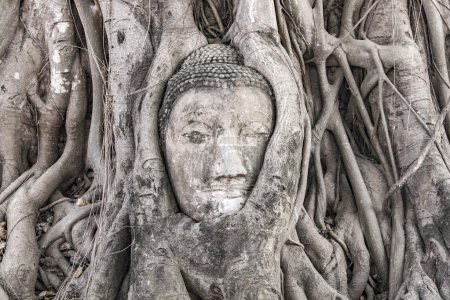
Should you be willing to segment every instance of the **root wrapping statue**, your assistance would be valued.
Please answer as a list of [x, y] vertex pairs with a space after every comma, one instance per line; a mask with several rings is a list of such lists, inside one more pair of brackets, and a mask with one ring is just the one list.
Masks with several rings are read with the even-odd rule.
[[[282, 232], [286, 230], [287, 223], [281, 215], [290, 214], [297, 183], [287, 184], [276, 174], [267, 174], [263, 181], [259, 176], [262, 171], [267, 147], [274, 131], [276, 114], [273, 95], [269, 83], [254, 69], [244, 66], [242, 58], [233, 47], [224, 45], [208, 45], [195, 51], [183, 62], [178, 71], [169, 81], [159, 115], [160, 143], [174, 194], [181, 212], [155, 221], [147, 227], [152, 250], [146, 262], [152, 270], [151, 287], [152, 299], [182, 298], [201, 299], [282, 299], [283, 283], [280, 264]], [[285, 143], [293, 153], [301, 154], [302, 139], [294, 136]], [[300, 163], [294, 163], [287, 168], [298, 169]], [[272, 177], [271, 183], [262, 183]]]

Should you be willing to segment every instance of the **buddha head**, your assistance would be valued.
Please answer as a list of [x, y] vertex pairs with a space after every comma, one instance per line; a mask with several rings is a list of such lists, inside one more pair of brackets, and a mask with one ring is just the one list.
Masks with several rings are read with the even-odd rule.
[[177, 72], [169, 81], [159, 115], [159, 128], [161, 144], [173, 190], [179, 206], [182, 212], [196, 221], [201, 221], [236, 212], [243, 208], [256, 181], [263, 162], [266, 148], [274, 126], [275, 110], [270, 86], [263, 76], [253, 69], [243, 65], [242, 59], [233, 47], [222, 45], [208, 45], [194, 52], [186, 59]]

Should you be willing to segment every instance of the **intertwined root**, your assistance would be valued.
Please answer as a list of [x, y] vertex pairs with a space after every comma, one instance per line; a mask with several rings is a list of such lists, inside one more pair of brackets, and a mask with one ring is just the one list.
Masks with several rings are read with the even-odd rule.
[[[135, 187], [137, 197], [130, 215], [133, 227], [152, 221], [152, 213], [158, 211], [165, 215], [176, 212], [155, 135], [152, 130], [165, 84], [176, 66], [187, 54], [206, 43], [201, 29], [216, 39], [229, 38], [243, 53], [247, 63], [264, 74], [274, 86], [276, 97], [287, 101], [278, 107], [279, 113], [292, 108], [289, 117], [296, 118], [300, 115], [290, 104], [299, 102], [303, 114], [306, 106], [312, 121], [312, 138], [303, 144], [306, 150], [312, 143], [312, 169], [305, 208], [300, 210], [296, 231], [303, 248], [293, 238], [283, 247], [282, 264], [285, 278], [287, 298], [336, 299], [347, 295], [355, 299], [365, 292], [367, 296], [389, 289], [389, 299], [450, 299], [449, 256], [450, 234], [450, 168], [449, 147], [441, 122], [449, 135], [448, 105], [449, 83], [445, 44], [448, 6], [444, 0], [423, 3], [429, 36], [411, 26], [410, 19], [417, 18], [416, 1], [397, 0], [295, 1], [268, 1], [236, 0], [235, 22], [226, 36], [223, 12], [217, 12], [214, 1], [207, 1], [208, 13], [201, 7], [195, 18], [185, 14], [196, 8], [181, 1], [159, 1], [157, 10], [152, 6], [152, 26], [164, 33], [151, 41], [145, 36], [139, 41], [120, 26], [110, 34], [112, 74], [111, 94], [116, 96], [114, 110], [114, 148], [116, 177], [130, 177], [134, 163], [134, 177], [145, 183]], [[102, 39], [102, 20], [98, 1], [75, 1], [79, 20], [73, 16], [65, 1], [25, 0], [24, 7], [31, 14], [42, 11], [45, 17], [38, 21], [36, 16], [19, 25], [19, 1], [6, 0], [0, 4], [0, 121], [0, 162], [1, 166], [0, 221], [7, 220], [8, 241], [0, 268], [2, 287], [15, 297], [33, 300], [35, 285], [40, 290], [54, 290], [71, 284], [63, 279], [77, 277], [92, 252], [96, 223], [89, 221], [91, 214], [99, 210], [100, 204], [94, 202], [103, 191], [104, 163], [102, 153], [103, 113], [111, 107], [103, 107], [103, 91], [106, 69]], [[122, 205], [122, 187], [130, 193], [133, 179], [114, 179], [114, 195], [107, 210], [111, 229], [101, 231], [106, 237], [102, 246], [111, 256], [99, 259], [89, 297], [113, 297], [118, 291], [129, 261], [116, 254], [130, 245], [130, 232], [122, 229], [129, 226], [130, 195]], [[86, 156], [83, 135], [86, 89], [80, 65], [79, 42], [75, 36], [74, 20], [84, 29], [92, 83], [93, 106]], [[54, 192], [71, 184], [80, 173], [85, 158], [96, 176], [90, 190], [81, 197], [77, 206]], [[144, 89], [131, 74], [144, 78], [146, 70], [131, 65], [141, 63], [126, 54], [135, 52], [146, 58], [145, 51], [131, 44], [151, 46], [153, 42], [159, 46]], [[345, 83], [349, 86], [353, 110], [358, 130], [343, 121], [341, 114], [351, 111], [337, 106]], [[138, 93], [140, 105], [133, 124], [138, 139], [134, 150], [131, 123], [131, 102]], [[129, 279], [132, 287], [142, 266], [134, 264]], [[84, 271], [76, 280], [75, 289], [87, 283], [88, 272]], [[359, 158], [357, 152], [375, 158], [380, 167]], [[276, 173], [280, 156], [273, 155], [270, 172]], [[42, 219], [51, 216], [46, 201], [51, 198], [54, 222]], [[296, 205], [301, 208], [305, 192], [301, 187]], [[48, 76], [42, 75], [41, 66], [49, 64]], [[436, 96], [431, 93], [428, 78], [432, 78]], [[273, 143], [282, 145], [284, 138], [277, 135]], [[144, 255], [145, 251], [136, 246], [134, 255]], [[435, 75], [428, 76], [429, 65], [436, 69]], [[252, 198], [249, 203], [260, 208], [258, 199]], [[5, 14], [11, 21], [5, 32]], [[356, 77], [355, 67], [366, 70]], [[370, 271], [369, 258], [376, 262]], [[442, 110], [440, 117], [434, 97]], [[4, 57], [7, 42], [12, 44]], [[125, 14], [119, 22], [125, 22], [129, 16]], [[101, 295], [104, 287], [112, 292]], [[302, 177], [306, 186], [306, 168]], [[122, 88], [121, 76], [127, 77]], [[307, 127], [298, 126], [298, 133]], [[299, 124], [308, 118], [299, 118]], [[36, 243], [36, 225], [39, 229]]]
[[286, 289], [285, 294], [286, 299], [311, 299], [315, 300], [322, 299], [348, 299], [344, 295], [340, 294], [336, 289], [332, 288], [330, 284], [322, 277], [311, 263], [302, 246], [286, 244], [282, 250], [282, 259], [281, 264], [283, 272], [284, 272]]
[[421, 266], [415, 265], [410, 273], [404, 274], [406, 275], [403, 283], [397, 295], [396, 300], [417, 299], [429, 299], [434, 300], [449, 299], [441, 297], [435, 283], [427, 276], [425, 272], [421, 270]]

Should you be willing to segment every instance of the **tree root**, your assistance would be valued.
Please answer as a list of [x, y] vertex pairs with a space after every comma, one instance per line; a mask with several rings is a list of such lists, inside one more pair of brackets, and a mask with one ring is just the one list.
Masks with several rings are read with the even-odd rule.
[[348, 285], [348, 292], [351, 299], [359, 299], [366, 288], [368, 282], [370, 269], [369, 254], [364, 242], [364, 239], [359, 220], [356, 208], [352, 200], [353, 198], [349, 184], [345, 176], [341, 175], [341, 179], [340, 181], [342, 185], [340, 189], [341, 193], [340, 199], [342, 201], [338, 208], [336, 219], [336, 226], [335, 230], [336, 234], [342, 238], [347, 246], [353, 263], [352, 278]]
[[317, 231], [316, 227], [304, 209], [300, 213], [296, 228], [298, 237], [301, 244], [304, 245], [304, 250], [308, 257], [308, 259], [332, 287], [337, 289], [343, 286], [341, 282], [346, 276], [345, 262], [340, 264], [337, 261], [335, 249], [332, 243], [325, 238]]
[[[442, 121], [450, 129], [448, 95], [450, 90], [445, 48], [448, 20], [448, 1], [429, 1], [423, 5], [427, 19], [432, 56], [441, 80], [434, 83], [442, 111], [436, 121], [431, 93], [421, 94], [420, 89], [428, 89], [426, 65], [419, 61], [422, 55], [410, 34], [406, 1], [374, 0], [327, 1], [319, 0], [236, 0], [236, 22], [226, 36], [244, 55], [246, 64], [257, 69], [268, 79], [274, 88], [279, 116], [260, 181], [266, 184], [256, 187], [264, 192], [281, 169], [295, 174], [294, 182], [279, 180], [296, 198], [283, 199], [289, 208], [280, 212], [268, 209], [268, 198], [254, 192], [245, 209], [257, 212], [270, 223], [288, 219], [287, 230], [279, 233], [286, 299], [345, 299], [345, 295], [357, 300], [365, 291], [368, 300], [381, 291], [386, 297], [389, 283], [389, 299], [450, 299], [450, 283], [448, 274], [450, 234], [448, 196], [450, 189], [448, 142], [440, 133]], [[87, 299], [111, 299], [124, 292], [119, 290], [129, 264], [130, 228], [137, 231], [138, 240], [133, 245], [131, 267], [127, 280], [131, 288], [130, 298], [148, 298], [152, 287], [136, 282], [147, 278], [149, 250], [161, 241], [144, 244], [142, 226], [178, 212], [170, 187], [155, 131], [158, 111], [165, 84], [181, 61], [192, 51], [207, 43], [195, 24], [190, 4], [185, 1], [157, 1], [149, 10], [156, 29], [142, 28], [143, 36], [129, 34], [127, 38], [158, 50], [147, 75], [147, 86], [137, 90], [141, 83], [134, 83], [134, 75], [142, 79], [147, 70], [127, 72], [142, 61], [126, 54], [134, 47], [123, 45], [123, 30], [118, 26], [110, 33], [110, 55], [120, 56], [123, 69], [116, 68], [107, 104], [103, 103], [106, 67], [103, 38], [103, 26], [98, 0], [75, 1], [79, 19], [73, 17], [59, 0], [53, 0], [58, 9], [51, 8], [45, 29], [50, 68], [50, 91], [28, 91], [28, 98], [38, 112], [39, 151], [36, 165], [24, 173], [16, 161], [3, 163], [0, 199], [0, 223], [6, 214], [8, 221], [8, 242], [4, 260], [0, 266], [0, 299], [7, 290], [12, 298], [34, 299], [33, 288], [54, 289], [71, 285], [73, 269], [59, 249], [61, 241], [69, 242], [83, 258], [100, 257], [91, 261], [93, 284], [86, 291]], [[92, 83], [93, 107], [87, 157], [82, 153], [85, 104], [81, 98], [85, 90], [72, 25], [63, 30], [72, 20], [81, 21], [86, 38]], [[78, 201], [95, 204], [77, 208], [59, 195], [47, 205], [48, 198], [56, 190], [66, 191], [62, 183], [79, 176], [84, 159], [94, 171], [94, 184]], [[337, 106], [344, 91], [345, 78], [360, 121], [354, 139], [342, 120], [343, 108]], [[215, 37], [221, 37], [227, 29], [213, 0], [207, 0], [212, 15], [202, 14], [203, 29]], [[310, 89], [305, 105], [301, 75], [306, 75], [303, 58], [310, 59], [316, 66], [318, 80], [317, 97], [312, 98]], [[41, 238], [37, 246], [35, 237], [36, 213], [47, 214], [52, 207], [54, 212], [53, 226]], [[277, 154], [286, 150], [275, 146], [288, 140], [305, 151], [286, 165]], [[13, 21], [6, 32], [7, 40], [18, 27], [15, 39], [29, 42], [31, 34]], [[94, 243], [95, 224], [87, 227], [85, 218], [104, 207], [98, 230], [101, 234]], [[357, 157], [357, 152], [375, 156], [381, 164], [383, 173]], [[51, 257], [56, 271], [37, 265], [41, 250]], [[418, 132], [413, 144], [401, 147], [409, 125]], [[370, 278], [369, 254], [378, 273], [373, 276], [382, 283], [378, 286]], [[280, 134], [279, 127], [292, 125], [294, 118], [297, 123], [290, 135]], [[338, 148], [328, 149], [326, 130], [331, 131]], [[404, 206], [402, 195], [407, 199], [406, 256], [404, 233]], [[179, 272], [164, 268], [178, 283], [185, 284]], [[366, 72], [361, 84], [352, 67], [363, 68]], [[403, 21], [393, 24], [382, 12], [390, 12]], [[294, 226], [304, 249], [296, 242], [295, 235], [284, 244]], [[10, 64], [11, 56], [5, 55], [8, 68], [20, 66], [21, 56], [14, 57], [18, 64]], [[124, 87], [114, 83], [122, 73], [129, 79]], [[92, 273], [85, 271], [78, 283], [87, 285]], [[408, 91], [405, 73], [409, 72], [414, 77]], [[336, 15], [326, 16], [325, 12], [342, 13], [342, 20], [336, 23]], [[113, 195], [111, 199], [96, 203], [101, 194]], [[381, 31], [389, 27], [395, 32], [394, 38]], [[18, 93], [23, 95], [22, 79], [17, 82]], [[313, 129], [306, 115], [306, 107], [313, 118]], [[314, 169], [309, 172], [309, 157], [312, 153]], [[377, 23], [368, 30], [369, 15]], [[103, 172], [113, 164], [115, 169], [110, 175]], [[57, 145], [65, 143], [65, 148], [62, 157]], [[181, 287], [178, 296], [187, 297], [187, 291]], [[4, 51], [4, 41], [0, 40], [0, 59]], [[116, 22], [116, 16], [108, 16], [109, 25]], [[341, 5], [343, 10], [332, 12], [331, 7]], [[339, 37], [332, 36], [339, 30], [329, 25], [340, 25]], [[411, 121], [401, 116], [406, 113], [414, 115]], [[395, 80], [385, 74], [390, 70], [396, 75]], [[359, 140], [368, 145], [357, 150]], [[114, 111], [114, 118], [107, 115], [111, 106]], [[394, 97], [395, 106], [388, 102], [387, 97]], [[55, 19], [62, 10], [64, 19]], [[107, 149], [107, 156], [102, 155], [102, 146]], [[132, 171], [134, 177], [122, 179]], [[208, 19], [214, 19], [217, 24], [208, 24]], [[387, 88], [393, 93], [383, 97]], [[60, 269], [68, 279], [64, 283]], [[66, 141], [63, 132], [65, 116]], [[435, 122], [434, 132], [428, 127]], [[111, 272], [107, 264], [116, 266]], [[0, 38], [3, 24], [0, 17]], [[132, 119], [131, 105], [135, 105]], [[351, 278], [347, 284], [347, 270]], [[426, 82], [417, 85], [414, 80]]]
[[[207, 43], [206, 39], [199, 31], [193, 19], [192, 7], [184, 1], [170, 1], [164, 3], [161, 8], [161, 14], [168, 17], [162, 19], [163, 29], [158, 50], [153, 59], [152, 65], [147, 75], [147, 86], [141, 91], [146, 91], [145, 95], [139, 98], [134, 112], [133, 119], [136, 141], [135, 150], [136, 156], [134, 162], [133, 176], [135, 180], [134, 193], [135, 197], [131, 207], [130, 222], [133, 227], [147, 224], [153, 220], [155, 212], [162, 216], [169, 215], [177, 210], [166, 174], [159, 144], [158, 136], [154, 134], [158, 118], [158, 110], [163, 96], [165, 85], [174, 72], [177, 65], [191, 52]], [[139, 246], [139, 241], [132, 250], [131, 279], [130, 289], [134, 290], [134, 297], [145, 299], [151, 294], [149, 285], [137, 285], [133, 277], [146, 275], [147, 270], [143, 269], [145, 262], [140, 263], [140, 259], [147, 250]], [[153, 80], [158, 77], [158, 81]]]
[[104, 161], [102, 153], [103, 128], [104, 110], [103, 106], [104, 90], [104, 86], [106, 82], [106, 62], [105, 53], [103, 47], [104, 42], [103, 21], [100, 6], [94, 1], [76, 0], [75, 4], [81, 20], [86, 37], [87, 43], [87, 48], [89, 56], [89, 62], [92, 80], [92, 90], [93, 105], [88, 139], [87, 154], [87, 168], [92, 168], [97, 182], [103, 185], [105, 178]]
[[409, 274], [406, 274], [402, 285], [399, 290], [395, 300], [412, 299], [418, 299], [443, 300], [437, 288], [435, 283], [428, 277], [419, 265], [415, 265], [417, 266], [413, 266]]
[[419, 157], [415, 160], [414, 164], [409, 167], [403, 174], [401, 178], [396, 181], [390, 188], [388, 192], [385, 197], [387, 199], [399, 188], [401, 188], [417, 171], [421, 166], [435, 142], [441, 135], [442, 126], [441, 125], [445, 118], [450, 108], [450, 103], [448, 103], [441, 112], [439, 116], [436, 121], [435, 130], [433, 135], [426, 144], [422, 152]]
[[40, 248], [44, 250], [48, 248], [53, 242], [62, 237], [71, 244], [73, 244], [72, 237], [72, 233], [73, 226], [81, 220], [99, 211], [101, 207], [101, 203], [94, 203], [96, 204], [89, 205], [82, 207], [75, 211], [74, 211], [63, 218], [57, 223], [51, 227], [49, 231], [42, 236], [39, 242]]
[[[42, 122], [40, 126], [43, 134], [48, 132], [49, 136], [40, 136], [42, 149], [45, 152], [39, 152], [37, 165], [47, 170], [41, 176], [29, 180], [20, 187], [9, 202], [7, 216], [9, 237], [3, 261], [0, 266], [2, 286], [9, 290], [11, 294], [18, 293], [18, 297], [29, 299], [34, 299], [34, 289], [37, 278], [37, 264], [39, 257], [39, 253], [35, 238], [36, 212], [47, 200], [63, 181], [68, 179], [79, 171], [78, 161], [83, 155], [81, 147], [83, 143], [83, 123], [86, 111], [86, 103], [83, 94], [84, 88], [79, 59], [69, 51], [67, 60], [54, 68], [72, 68], [72, 63], [75, 59], [73, 66], [74, 79], [81, 79], [69, 94], [66, 84], [72, 85], [63, 80], [69, 80], [71, 75], [59, 82], [61, 86], [53, 87], [54, 99], [41, 113]], [[62, 122], [60, 112], [65, 113], [67, 105], [66, 127], [67, 133], [67, 143], [62, 155], [58, 160], [54, 141], [59, 134], [60, 126]], [[52, 51], [60, 51], [58, 43], [51, 45]], [[56, 32], [53, 38], [58, 38], [62, 41], [70, 42], [59, 36]], [[5, 280], [10, 281], [6, 285]], [[42, 190], [43, 185], [46, 189]]]
[[[56, 263], [58, 267], [59, 267], [66, 277], [70, 276], [73, 268], [70, 265], [62, 254], [59, 248], [60, 246], [64, 241], [62, 238], [59, 238], [47, 249], [46, 254], [56, 260]], [[56, 289], [60, 287], [58, 285], [58, 287]]]
[[301, 246], [293, 245], [285, 245], [282, 250], [281, 266], [285, 276], [285, 280], [290, 288], [286, 296], [286, 299], [308, 299], [312, 300], [333, 299], [347, 299], [345, 296], [340, 294], [327, 283], [313, 267]]
[[[374, 240], [368, 243], [369, 252], [377, 261], [377, 267], [381, 277], [385, 284], [387, 284], [388, 273], [388, 269], [387, 259], [383, 245], [381, 233], [375, 213], [373, 209], [370, 196], [359, 169], [356, 159], [348, 141], [340, 116], [335, 113], [335, 115], [332, 120], [332, 131], [337, 142], [346, 171], [349, 180], [352, 187], [364, 235], [365, 239], [373, 238]], [[361, 216], [365, 214], [365, 218]]]

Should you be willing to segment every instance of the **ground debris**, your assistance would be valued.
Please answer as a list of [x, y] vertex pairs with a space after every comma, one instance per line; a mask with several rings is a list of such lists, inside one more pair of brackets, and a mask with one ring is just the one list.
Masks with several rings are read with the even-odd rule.
[[2, 261], [4, 253], [6, 249], [7, 233], [6, 222], [0, 222], [0, 262]]
[[54, 299], [56, 295], [54, 292], [50, 291], [41, 291], [43, 292], [39, 293], [38, 298], [40, 300], [47, 300]]

